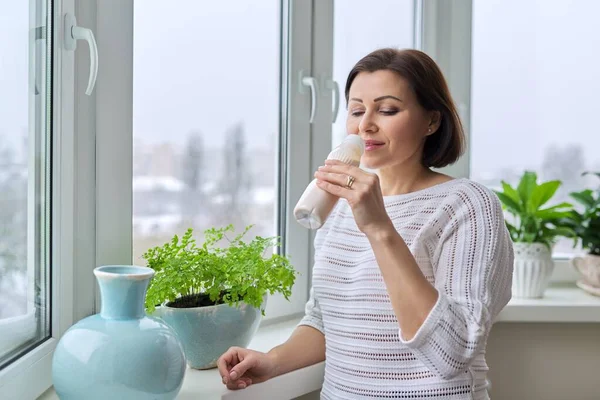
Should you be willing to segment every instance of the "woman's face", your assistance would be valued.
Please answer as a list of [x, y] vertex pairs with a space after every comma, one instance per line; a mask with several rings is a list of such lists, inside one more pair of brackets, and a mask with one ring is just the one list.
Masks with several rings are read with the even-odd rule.
[[412, 161], [421, 162], [424, 143], [426, 136], [435, 132], [439, 125], [439, 113], [428, 112], [420, 106], [413, 91], [406, 80], [390, 70], [381, 70], [374, 72], [362, 72], [357, 75], [350, 88], [348, 106], [347, 133], [358, 133], [365, 142], [365, 152], [361, 160], [365, 168], [378, 169], [386, 168]]

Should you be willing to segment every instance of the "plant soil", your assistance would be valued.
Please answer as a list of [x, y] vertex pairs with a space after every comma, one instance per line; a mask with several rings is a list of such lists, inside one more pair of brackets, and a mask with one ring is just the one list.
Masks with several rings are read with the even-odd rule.
[[215, 302], [211, 301], [208, 294], [201, 293], [199, 294], [186, 295], [178, 298], [173, 301], [166, 304], [166, 306], [174, 308], [183, 308], [204, 307], [216, 305], [220, 304], [224, 304], [223, 297], [224, 293], [222, 293], [219, 299]]

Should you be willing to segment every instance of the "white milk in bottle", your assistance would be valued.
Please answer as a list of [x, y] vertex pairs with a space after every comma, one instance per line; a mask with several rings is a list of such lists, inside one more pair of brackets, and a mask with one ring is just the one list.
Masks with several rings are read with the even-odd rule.
[[[323, 190], [316, 185], [316, 178], [308, 185], [294, 209], [294, 215], [297, 221], [303, 226], [309, 229], [318, 229], [323, 225], [339, 199], [339, 198]], [[361, 157], [364, 152], [364, 143], [360, 136], [354, 134], [350, 134], [328, 155], [327, 159], [332, 160], [338, 160], [354, 166], [359, 166]]]

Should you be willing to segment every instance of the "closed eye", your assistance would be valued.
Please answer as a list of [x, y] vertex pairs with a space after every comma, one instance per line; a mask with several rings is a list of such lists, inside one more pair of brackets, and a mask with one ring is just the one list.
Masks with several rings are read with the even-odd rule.
[[387, 116], [391, 116], [396, 114], [400, 111], [398, 110], [381, 110], [380, 112], [385, 115]]

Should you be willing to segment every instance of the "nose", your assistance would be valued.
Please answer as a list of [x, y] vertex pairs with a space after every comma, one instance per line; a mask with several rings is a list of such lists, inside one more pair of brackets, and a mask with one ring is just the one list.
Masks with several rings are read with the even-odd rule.
[[359, 124], [359, 132], [362, 133], [372, 133], [377, 132], [378, 128], [374, 117], [373, 117], [371, 112], [365, 112], [362, 117]]

